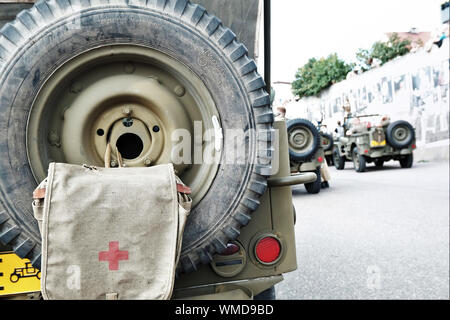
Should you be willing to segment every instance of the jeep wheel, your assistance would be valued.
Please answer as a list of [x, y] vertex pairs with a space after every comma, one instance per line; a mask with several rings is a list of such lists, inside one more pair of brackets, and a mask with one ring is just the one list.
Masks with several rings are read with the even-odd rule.
[[332, 135], [325, 133], [321, 132], [320, 135], [321, 135], [321, 139], [322, 147], [323, 147], [325, 152], [333, 149], [333, 139]]
[[321, 188], [321, 171], [320, 167], [318, 168], [317, 168], [315, 172], [317, 176], [317, 178], [314, 182], [308, 183], [305, 184], [305, 188], [309, 194], [317, 194], [320, 192]]
[[320, 147], [321, 139], [319, 132], [315, 126], [308, 120], [304, 119], [293, 119], [287, 121], [288, 140], [289, 146], [289, 151], [290, 159], [295, 162], [302, 162], [309, 161], [313, 157]]
[[355, 171], [360, 172], [364, 172], [366, 169], [366, 161], [365, 157], [358, 152], [358, 148], [356, 146], [353, 150], [352, 155], [354, 167]]
[[[247, 224], [267, 187], [267, 178], [271, 173], [271, 157], [273, 114], [264, 81], [257, 71], [255, 62], [248, 58], [245, 46], [236, 41], [235, 34], [202, 7], [185, 0], [140, 1], [111, 3], [107, 0], [77, 2], [40, 0], [31, 9], [22, 11], [14, 22], [5, 25], [0, 32], [0, 154], [0, 163], [0, 240], [10, 245], [20, 257], [28, 257], [36, 268], [40, 268], [40, 233], [31, 209], [30, 195], [36, 186], [45, 177], [49, 161], [102, 166], [107, 139], [117, 146], [128, 166], [146, 166], [172, 162], [173, 134], [178, 128], [189, 133], [192, 140], [197, 139], [192, 152], [200, 145], [200, 153], [221, 161], [176, 164], [176, 168], [183, 181], [192, 188], [194, 205], [185, 228], [180, 264], [185, 272], [194, 271], [198, 264], [210, 262], [212, 255], [225, 249], [228, 241], [237, 237], [241, 226]], [[239, 161], [224, 161], [227, 150], [241, 151]], [[208, 141], [202, 142], [202, 133], [213, 134]], [[234, 136], [238, 130], [242, 135]]]
[[411, 168], [413, 164], [413, 153], [409, 154], [400, 159], [399, 161], [402, 168]]
[[339, 153], [339, 151], [335, 148], [333, 151], [333, 163], [336, 169], [339, 170], [343, 170], [345, 167], [345, 158], [340, 156]]
[[386, 130], [386, 137], [388, 144], [395, 148], [400, 149], [409, 147], [412, 143], [415, 137], [415, 133], [414, 129], [410, 123], [406, 121], [400, 120], [389, 124]]

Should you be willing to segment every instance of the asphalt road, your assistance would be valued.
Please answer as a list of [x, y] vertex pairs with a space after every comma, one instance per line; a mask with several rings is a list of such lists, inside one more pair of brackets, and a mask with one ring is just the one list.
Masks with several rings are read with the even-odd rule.
[[346, 170], [340, 171], [330, 167], [332, 178], [329, 189], [324, 189], [317, 195], [307, 194], [303, 186], [293, 187], [293, 200], [297, 213], [296, 238], [298, 270], [285, 274], [285, 280], [276, 286], [277, 299], [449, 299], [449, 163], [415, 163], [412, 169], [401, 169], [398, 162], [390, 161], [380, 170], [368, 164], [368, 171], [363, 173], [354, 172], [352, 163], [346, 162]]

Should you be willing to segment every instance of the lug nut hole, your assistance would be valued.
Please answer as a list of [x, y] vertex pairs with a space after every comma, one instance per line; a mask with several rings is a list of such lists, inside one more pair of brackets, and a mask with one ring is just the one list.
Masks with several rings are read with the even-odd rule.
[[155, 125], [153, 128], [153, 132], [157, 133], [157, 132], [161, 131], [160, 130], [159, 126]]
[[131, 118], [124, 118], [122, 122], [125, 127], [131, 127], [133, 124], [133, 119]]
[[103, 136], [104, 134], [104, 130], [102, 129], [98, 129], [97, 132], [98, 137], [99, 136]]

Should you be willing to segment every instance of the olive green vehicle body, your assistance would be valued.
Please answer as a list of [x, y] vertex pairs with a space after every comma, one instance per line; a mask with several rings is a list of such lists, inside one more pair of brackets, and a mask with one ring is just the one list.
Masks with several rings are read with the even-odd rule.
[[351, 161], [355, 163], [355, 150], [357, 150], [357, 154], [363, 156], [366, 163], [379, 162], [381, 167], [383, 162], [394, 160], [401, 161], [407, 157], [412, 156], [416, 143], [415, 136], [409, 145], [403, 148], [396, 148], [389, 144], [386, 138], [387, 130], [389, 123], [383, 125], [366, 127], [362, 130], [343, 137], [334, 137], [333, 158], [333, 162], [336, 167], [340, 166], [336, 163], [339, 162], [338, 156], [344, 161]]
[[371, 131], [364, 133], [357, 133], [345, 138], [349, 139], [347, 140], [338, 139], [334, 141], [334, 145], [340, 156], [345, 156], [348, 161], [352, 161], [352, 151], [354, 147], [357, 147], [359, 152], [372, 161], [379, 159], [383, 159], [384, 161], [393, 160], [398, 160], [405, 155], [412, 154], [414, 149], [413, 149], [412, 145], [406, 148], [401, 149], [397, 149], [387, 144], [380, 146], [372, 146], [370, 142], [373, 141], [373, 128]]
[[317, 177], [315, 181], [305, 184], [305, 187], [308, 193], [315, 194], [320, 192], [322, 179], [321, 174], [321, 169], [322, 165], [325, 160], [325, 143], [327, 142], [316, 126], [309, 120], [301, 118], [287, 119], [287, 124], [290, 167], [291, 173], [315, 173]]
[[[256, 295], [283, 280], [282, 274], [295, 270], [297, 266], [294, 229], [295, 213], [293, 209], [291, 185], [308, 183], [316, 180], [316, 175], [310, 172], [306, 173], [291, 174], [289, 167], [288, 147], [286, 125], [285, 121], [275, 121], [274, 128], [279, 132], [278, 161], [276, 156], [274, 166], [279, 168], [278, 172], [270, 177], [268, 181], [268, 189], [262, 197], [260, 207], [253, 213], [251, 222], [241, 229], [241, 235], [236, 239], [241, 251], [231, 256], [227, 257], [216, 255], [211, 265], [202, 265], [196, 273], [182, 275], [175, 284], [174, 298], [205, 299], [230, 299], [251, 298], [251, 294]], [[275, 236], [282, 243], [281, 257], [273, 264], [269, 265], [259, 262], [255, 254], [255, 242], [265, 235]], [[224, 261], [244, 261], [244, 265], [218, 266]], [[229, 277], [223, 277], [226, 273], [233, 274], [238, 268], [242, 268], [239, 274]]]
[[[276, 121], [273, 126], [279, 134], [279, 142], [277, 148], [279, 156], [274, 158], [274, 168], [278, 168], [278, 172], [268, 179], [268, 188], [261, 200], [261, 204], [253, 214], [249, 224], [241, 229], [241, 235], [233, 242], [239, 246], [239, 252], [229, 256], [223, 256], [216, 254], [211, 264], [201, 265], [196, 272], [180, 275], [175, 282], [173, 299], [194, 300], [202, 299], [207, 300], [250, 300], [256, 295], [270, 288], [283, 280], [283, 274], [297, 269], [297, 262], [294, 227], [296, 218], [296, 214], [292, 204], [292, 195], [291, 186], [316, 181], [316, 176], [313, 172], [291, 174], [289, 163], [286, 125], [285, 121]], [[256, 241], [266, 236], [275, 237], [281, 244], [280, 258], [272, 264], [266, 264], [259, 261], [255, 253]], [[0, 297], [10, 299], [36, 299], [36, 294], [26, 293]], [[314, 161], [304, 164], [305, 171], [311, 171], [318, 165]], [[12, 251], [8, 247], [0, 245], [0, 251]]]
[[298, 173], [313, 172], [319, 169], [321, 166], [325, 158], [325, 152], [323, 147], [320, 147], [316, 153], [314, 155], [310, 161], [300, 162], [295, 161], [291, 160], [290, 163], [291, 173]]
[[[238, 245], [239, 251], [229, 256], [214, 255], [212, 263], [200, 265], [197, 271], [189, 273], [182, 273], [176, 280], [172, 299], [250, 299], [273, 286], [283, 280], [283, 273], [291, 272], [297, 268], [297, 263], [294, 226], [295, 222], [295, 211], [292, 204], [291, 185], [309, 183], [316, 180], [317, 176], [313, 173], [320, 165], [318, 158], [324, 156], [322, 148], [318, 151], [313, 161], [299, 164], [296, 171], [290, 166], [286, 125], [286, 121], [275, 121], [274, 126], [275, 131], [280, 135], [274, 148], [275, 155], [273, 162], [274, 173], [268, 180], [268, 187], [260, 202], [258, 209], [253, 213], [250, 222], [240, 230], [240, 236], [232, 242]], [[203, 5], [211, 12], [216, 12], [222, 20], [232, 27], [237, 26], [240, 37], [246, 38], [250, 53], [255, 52], [249, 42], [255, 42], [256, 32], [254, 22], [237, 21], [231, 9], [240, 3], [249, 0], [233, 0], [233, 6], [224, 6], [222, 0], [193, 0]], [[267, 235], [276, 238], [281, 246], [279, 258], [271, 264], [261, 262], [256, 256], [255, 247], [258, 240]], [[30, 3], [15, 3], [11, 1], [0, 0], [0, 26], [14, 18], [17, 13], [33, 5], [32, 1], [24, 1]], [[0, 298], [15, 299], [35, 299], [37, 293], [26, 293], [7, 296], [2, 296], [0, 291]], [[12, 251], [9, 247], [0, 244], [0, 251]], [[245, 23], [249, 23], [251, 31], [246, 35]], [[291, 174], [294, 170], [298, 174]]]
[[321, 172], [321, 167], [324, 161], [326, 161], [324, 151], [324, 149], [321, 145], [311, 158], [310, 160], [306, 161], [296, 161], [290, 158], [290, 168], [291, 174], [298, 174], [303, 175], [308, 174], [312, 174], [316, 175], [316, 179], [305, 183], [305, 188], [308, 193], [312, 194], [316, 194], [320, 192], [322, 179]]

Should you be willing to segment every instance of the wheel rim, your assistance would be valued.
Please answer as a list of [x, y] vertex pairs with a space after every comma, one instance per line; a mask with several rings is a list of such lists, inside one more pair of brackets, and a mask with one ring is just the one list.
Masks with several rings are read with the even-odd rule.
[[297, 153], [301, 153], [306, 151], [310, 149], [312, 147], [313, 143], [313, 136], [312, 132], [305, 128], [295, 128], [289, 132], [289, 145], [291, 149], [292, 150]]
[[401, 142], [409, 140], [410, 132], [406, 126], [398, 126], [393, 132], [393, 136], [396, 141]]
[[[213, 181], [218, 169], [218, 161], [194, 162], [194, 151], [200, 140], [201, 155], [208, 149], [214, 159], [220, 159], [220, 153], [214, 149], [214, 141], [202, 141], [203, 133], [214, 129], [214, 118], [220, 123], [220, 116], [213, 100], [206, 86], [187, 66], [165, 54], [155, 50], [135, 45], [118, 45], [98, 48], [84, 53], [68, 61], [52, 74], [39, 91], [31, 109], [27, 125], [27, 154], [33, 174], [38, 183], [46, 177], [48, 164], [52, 162], [61, 162], [104, 166], [104, 157], [108, 140], [112, 144], [111, 166], [117, 165], [116, 147], [122, 155], [125, 166], [141, 167], [172, 162], [177, 173], [192, 190], [193, 205], [197, 204], [205, 195]], [[190, 142], [191, 152], [190, 162], [174, 162], [172, 155], [175, 145], [182, 141], [173, 139], [174, 131], [188, 133], [185, 137]], [[194, 132], [194, 127], [199, 129]]]

